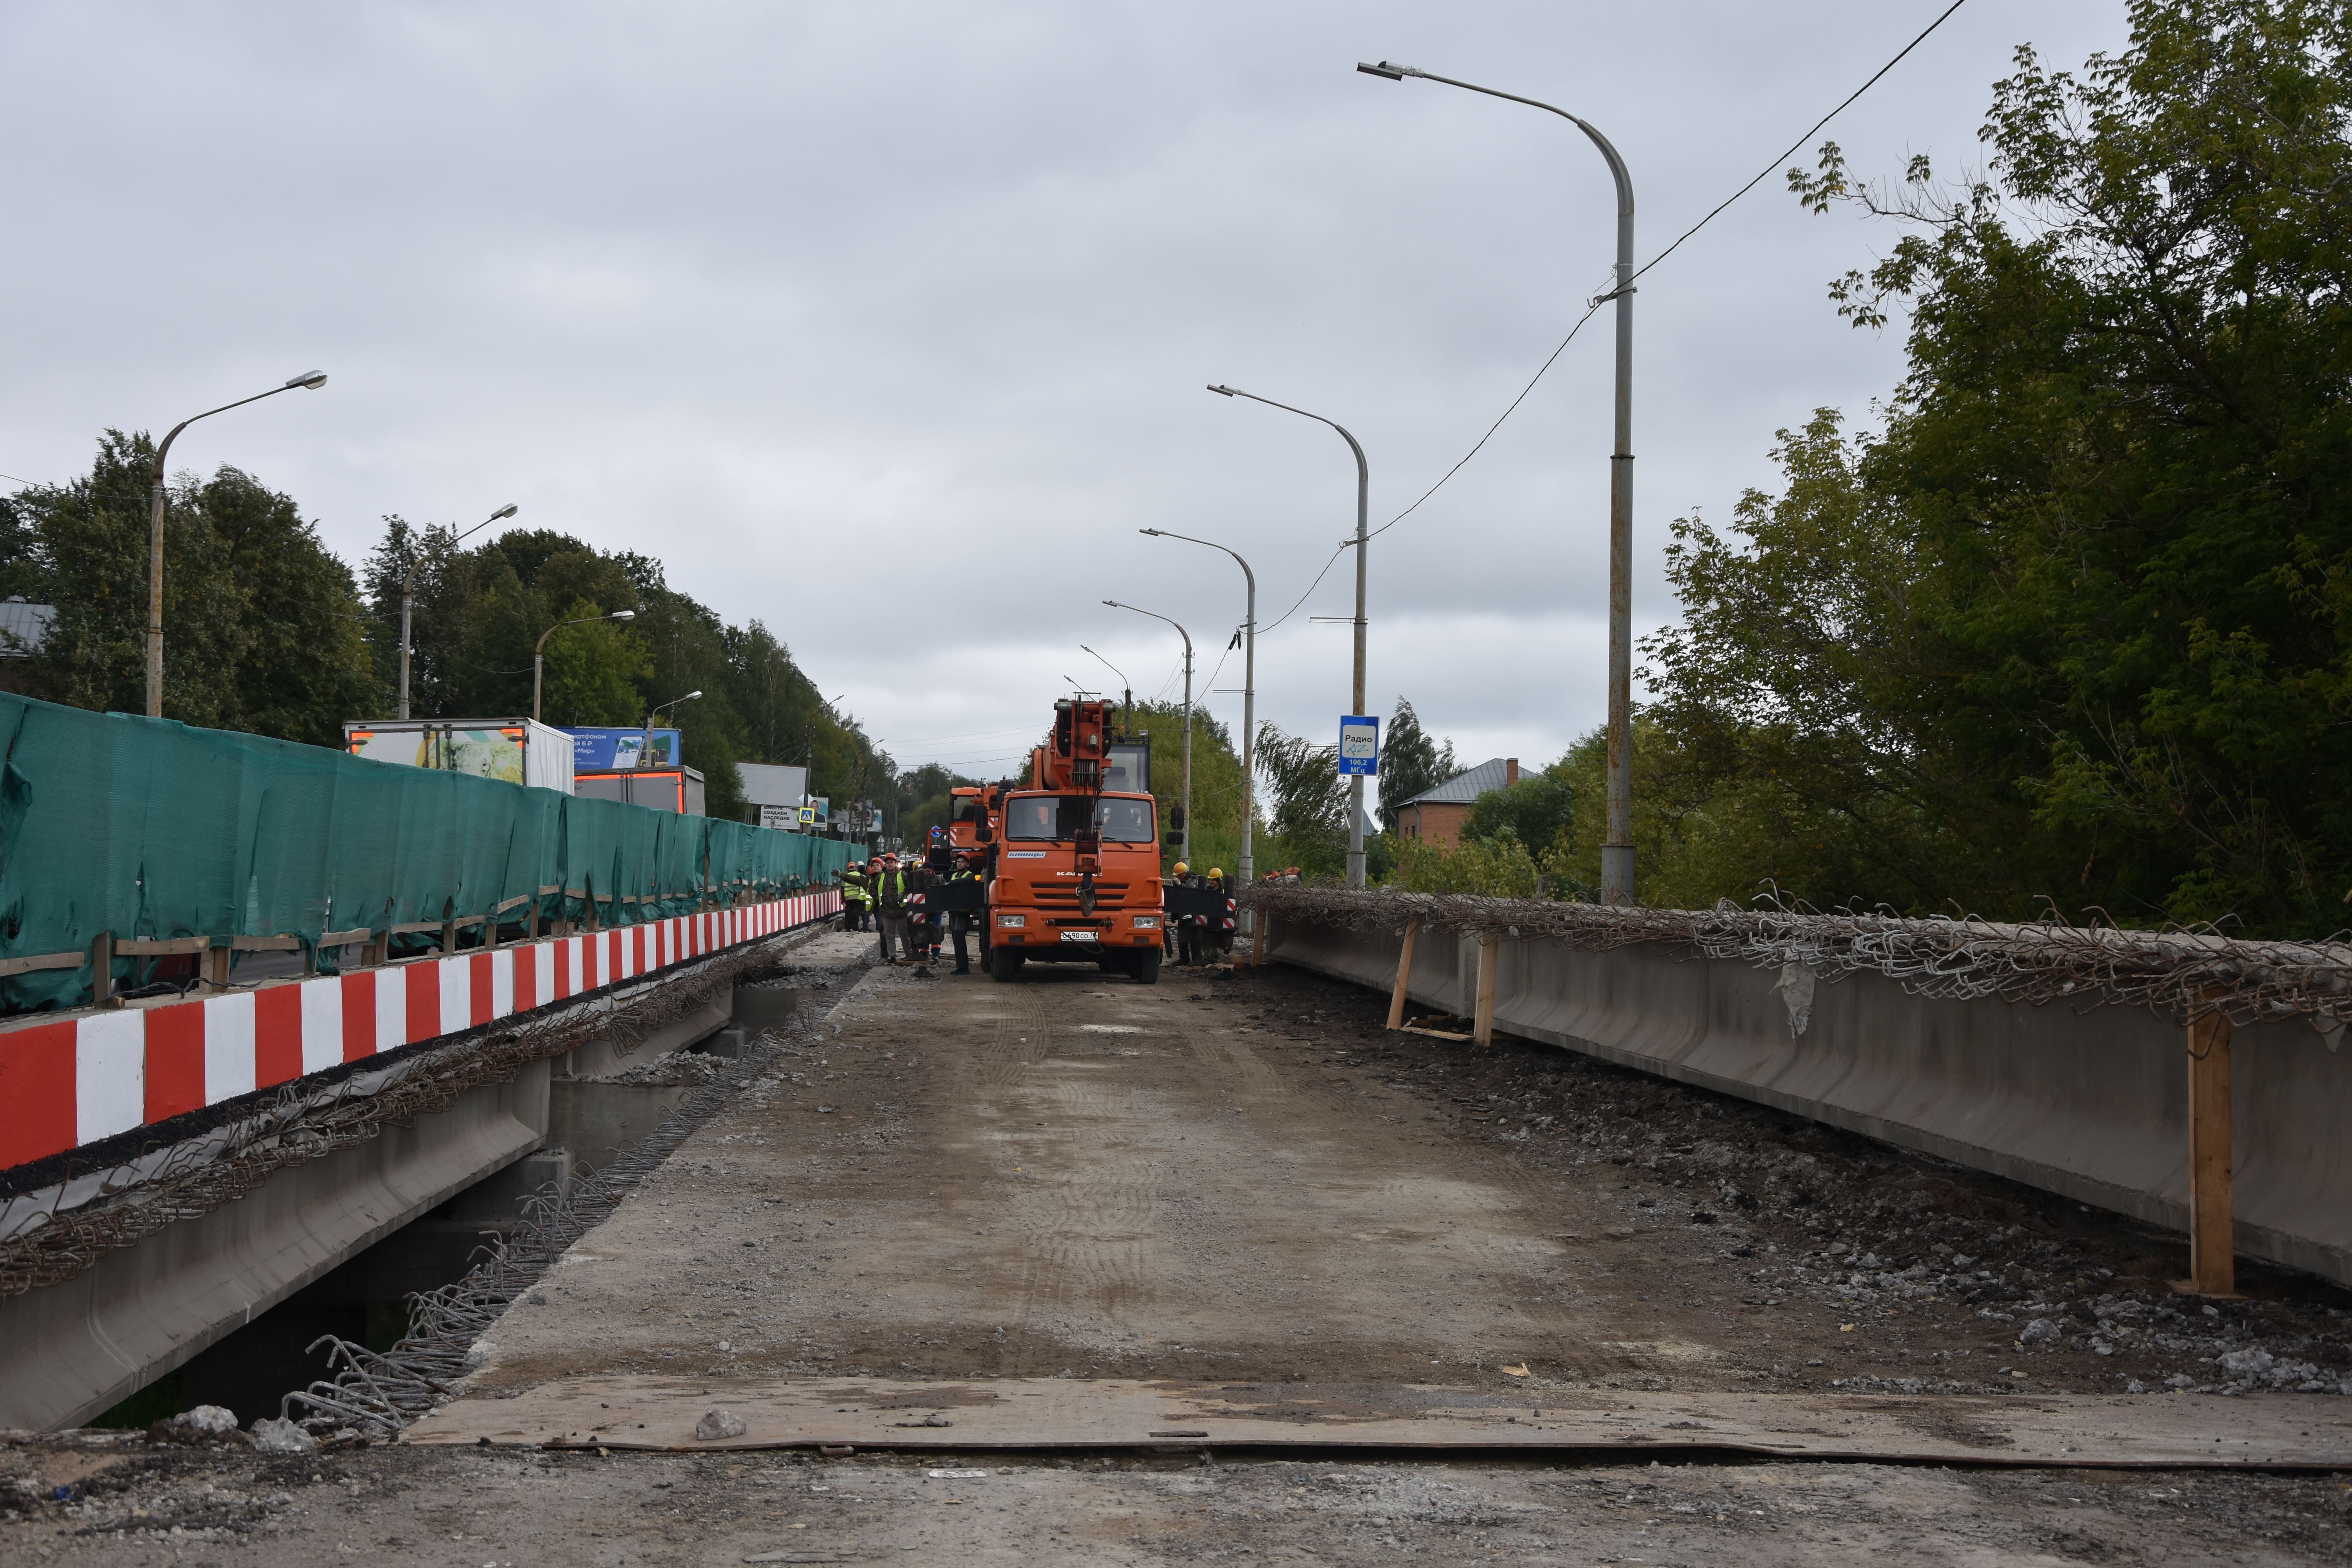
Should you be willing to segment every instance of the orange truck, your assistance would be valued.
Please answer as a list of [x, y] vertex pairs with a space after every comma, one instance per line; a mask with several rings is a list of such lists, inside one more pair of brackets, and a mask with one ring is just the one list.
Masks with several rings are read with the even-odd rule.
[[[1002, 797], [1006, 784], [957, 786], [951, 789], [951, 812], [949, 826], [951, 846], [960, 856], [982, 849], [1001, 828]], [[982, 829], [988, 829], [988, 838], [982, 837]]]
[[1088, 962], [1146, 984], [1156, 984], [1161, 964], [1165, 912], [1160, 873], [1160, 847], [1156, 803], [1150, 792], [1148, 738], [1126, 736], [1113, 729], [1114, 705], [1096, 698], [1057, 700], [1054, 728], [1045, 743], [1034, 751], [1027, 782], [1020, 786], [993, 786], [983, 795], [973, 839], [993, 847], [994, 873], [986, 889], [986, 966], [996, 981], [1011, 982], [1032, 962]]

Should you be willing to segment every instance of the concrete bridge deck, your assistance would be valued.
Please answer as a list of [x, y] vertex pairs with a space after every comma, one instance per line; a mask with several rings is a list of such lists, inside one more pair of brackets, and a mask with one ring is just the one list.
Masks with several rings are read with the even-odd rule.
[[[2326, 1360], [2345, 1303], [2315, 1282], [2255, 1272], [2247, 1304], [2170, 1307], [2156, 1288], [2179, 1267], [2168, 1239], [2063, 1201], [1548, 1048], [1505, 1040], [1491, 1051], [1381, 1031], [1381, 996], [1296, 971], [1131, 983], [1068, 965], [1016, 983], [876, 971], [559, 1263], [484, 1338], [460, 1396], [394, 1446], [281, 1463], [231, 1451], [173, 1461], [248, 1507], [260, 1562], [387, 1549], [397, 1560], [530, 1563], [1487, 1561], [1917, 1561], [2337, 1562], [2352, 1545], [2336, 1467], [2352, 1473], [2352, 1399], [2266, 1384], [2239, 1398], [2165, 1392], [2167, 1375], [2213, 1384], [2218, 1343]], [[870, 940], [828, 934], [794, 955], [808, 965], [856, 960]], [[0, 1456], [26, 1476], [79, 1458], [56, 1447]], [[742, 1431], [695, 1435], [711, 1409], [738, 1413]], [[1797, 1464], [1791, 1452], [1897, 1464]]]

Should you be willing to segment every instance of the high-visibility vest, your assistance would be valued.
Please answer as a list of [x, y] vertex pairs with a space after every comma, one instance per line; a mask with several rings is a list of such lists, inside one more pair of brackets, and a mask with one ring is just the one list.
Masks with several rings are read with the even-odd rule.
[[907, 898], [907, 874], [903, 869], [884, 871], [874, 881], [874, 897], [877, 903], [889, 908], [905, 909]]

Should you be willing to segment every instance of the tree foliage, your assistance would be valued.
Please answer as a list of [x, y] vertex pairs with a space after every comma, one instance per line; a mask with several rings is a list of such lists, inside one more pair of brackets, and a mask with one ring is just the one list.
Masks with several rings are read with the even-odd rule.
[[[832, 712], [785, 647], [760, 621], [731, 627], [709, 607], [667, 585], [661, 563], [634, 552], [604, 552], [560, 531], [516, 528], [480, 546], [458, 547], [450, 530], [391, 518], [363, 574], [377, 624], [391, 629], [375, 646], [379, 677], [388, 690], [396, 686], [397, 629], [403, 584], [414, 574], [411, 713], [428, 718], [495, 717], [530, 712], [533, 647], [545, 633], [542, 717], [558, 726], [643, 724], [655, 708], [699, 689], [701, 698], [663, 708], [662, 724], [679, 729], [685, 759], [706, 774], [707, 807], [713, 816], [740, 816], [743, 809], [738, 761], [809, 765], [814, 752], [814, 793], [839, 805], [886, 795], [893, 770], [861, 731]], [[625, 608], [635, 615], [627, 623], [590, 618]]]
[[1339, 773], [1337, 742], [1320, 744], [1287, 733], [1271, 721], [1261, 721], [1254, 761], [1265, 783], [1269, 830], [1267, 853], [1259, 858], [1262, 870], [1278, 865], [1297, 865], [1306, 876], [1328, 878], [1345, 873], [1349, 793], [1346, 779]]
[[[340, 744], [341, 721], [373, 708], [378, 688], [368, 660], [362, 616], [351, 573], [323, 546], [291, 499], [225, 465], [208, 481], [178, 475], [166, 486], [163, 714], [193, 724], [242, 730], [318, 744]], [[152, 440], [110, 429], [101, 437], [91, 473], [60, 486], [32, 486], [12, 497], [0, 519], [0, 578], [10, 593], [56, 606], [47, 644], [26, 665], [32, 694], [83, 708], [144, 712]]]
[[1529, 772], [1505, 788], [1482, 792], [1465, 814], [1461, 833], [1466, 838], [1484, 840], [1510, 837], [1532, 851], [1547, 848], [1570, 828], [1576, 801], [1575, 786], [1562, 774], [1550, 770]]
[[[2129, 48], [2069, 74], [2021, 49], [1985, 121], [1986, 168], [1954, 186], [1916, 158], [1895, 189], [1856, 184], [1833, 143], [1791, 186], [1815, 209], [1853, 203], [1904, 229], [1884, 260], [1832, 289], [1856, 324], [1876, 328], [1908, 309], [1908, 370], [1875, 433], [1848, 435], [1828, 410], [1781, 439], [1782, 494], [1743, 499], [1727, 536], [1686, 518], [1669, 560], [1685, 619], [1646, 645], [1659, 697], [1648, 760], [1685, 847], [1738, 894], [1761, 876], [1806, 899], [2032, 915], [2046, 901], [2135, 923], [2237, 918], [2250, 932], [2321, 932], [2340, 924], [2352, 864], [2352, 9], [2341, 0], [2135, 0]], [[1722, 823], [1736, 816], [1750, 837], [1737, 852]]]
[[1410, 700], [1400, 695], [1381, 744], [1378, 778], [1381, 822], [1385, 832], [1392, 836], [1397, 832], [1397, 807], [1406, 801], [1451, 778], [1459, 769], [1451, 741], [1436, 742], [1424, 731]]

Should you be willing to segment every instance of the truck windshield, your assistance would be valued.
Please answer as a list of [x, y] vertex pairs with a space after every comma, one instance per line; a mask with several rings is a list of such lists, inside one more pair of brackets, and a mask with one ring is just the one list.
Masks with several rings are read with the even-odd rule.
[[1086, 826], [1089, 798], [1093, 802], [1095, 822], [1105, 841], [1127, 844], [1150, 844], [1155, 839], [1152, 804], [1150, 800], [1106, 797], [1033, 795], [1014, 798], [1006, 806], [1006, 837], [1015, 841], [1069, 841]]

